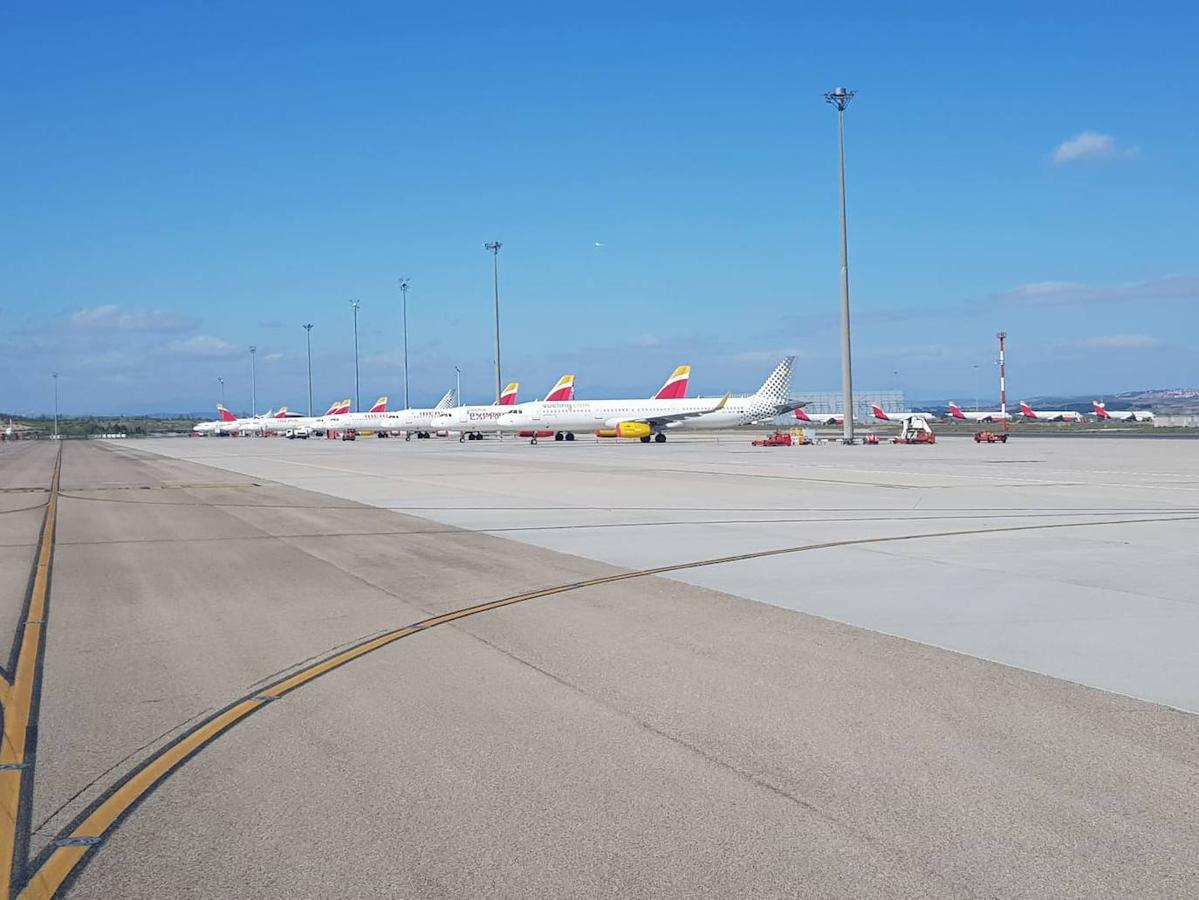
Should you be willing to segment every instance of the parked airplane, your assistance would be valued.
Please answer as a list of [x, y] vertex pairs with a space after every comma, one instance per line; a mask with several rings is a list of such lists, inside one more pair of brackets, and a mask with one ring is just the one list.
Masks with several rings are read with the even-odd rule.
[[1019, 404], [1022, 417], [1028, 421], [1061, 422], [1081, 422], [1085, 419], [1082, 413], [1075, 411], [1062, 410], [1048, 411], [1044, 410], [1040, 411], [1034, 411], [1028, 403], [1021, 401]]
[[380, 396], [367, 412], [346, 412], [337, 421], [337, 430], [376, 430], [380, 435], [396, 429], [387, 418], [388, 414], [387, 407], [389, 398], [385, 396]]
[[237, 417], [218, 402], [217, 407], [218, 419], [199, 422], [193, 426], [192, 432], [202, 436], [214, 435], [225, 433], [225, 429], [230, 428], [231, 424], [238, 421]]
[[1012, 418], [1010, 413], [999, 411], [977, 411], [965, 412], [951, 400], [948, 404], [950, 417], [960, 420], [978, 422], [994, 422], [1007, 420]]
[[[513, 383], [508, 386], [495, 403], [488, 405], [470, 405], [454, 407], [433, 418], [431, 426], [434, 431], [444, 431], [458, 434], [460, 442], [467, 440], [482, 440], [484, 431], [493, 432], [500, 431], [495, 425], [496, 420], [517, 403], [518, 383]], [[558, 402], [573, 399], [574, 391], [574, 375], [567, 374], [562, 376], [547, 395], [543, 402]], [[536, 436], [553, 436], [552, 432]]]
[[[409, 440], [414, 433], [418, 438], [429, 438], [432, 431], [431, 424], [434, 418], [455, 406], [455, 389], [450, 389], [433, 408], [414, 408], [385, 413], [385, 427], [390, 431], [405, 431], [405, 440]], [[509, 385], [504, 394], [511, 390], [514, 394], [518, 385]]]
[[[322, 416], [308, 416], [291, 413], [282, 416], [277, 414], [262, 425], [262, 431], [270, 433], [286, 433], [291, 432], [323, 430], [326, 426], [325, 420], [337, 416], [336, 424], [341, 422], [340, 417], [349, 413], [351, 406], [350, 398], [334, 402]], [[287, 411], [285, 406], [281, 412]]]
[[654, 399], [682, 399], [686, 398], [691, 368], [688, 364], [677, 367], [654, 396]]
[[1154, 414], [1146, 410], [1107, 410], [1105, 404], [1100, 401], [1093, 401], [1094, 413], [1099, 420], [1109, 420], [1140, 422], [1154, 421]]
[[836, 413], [823, 414], [819, 413], [808, 413], [800, 407], [794, 411], [794, 418], [798, 420], [809, 424], [830, 426], [844, 424], [844, 414]]
[[[640, 399], [577, 401], [554, 403], [535, 402], [520, 404], [496, 421], [503, 430], [518, 431], [524, 430], [562, 432], [594, 431], [599, 436], [638, 438], [644, 443], [666, 441], [666, 429], [681, 427], [727, 428], [762, 421], [798, 408], [802, 403], [790, 401], [788, 394], [794, 357], [786, 357], [755, 394], [733, 399], [727, 394], [718, 400], [711, 398], [681, 399]], [[538, 442], [535, 435], [530, 443]]]
[[932, 414], [920, 412], [906, 411], [886, 413], [878, 404], [872, 404], [872, 413], [875, 419], [891, 422], [901, 423], [915, 419], [927, 420], [931, 418], [936, 418]]

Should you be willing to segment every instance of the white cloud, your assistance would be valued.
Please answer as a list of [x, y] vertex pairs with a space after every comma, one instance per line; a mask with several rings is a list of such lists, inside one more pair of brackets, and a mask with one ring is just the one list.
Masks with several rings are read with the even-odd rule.
[[1091, 337], [1084, 341], [1085, 347], [1101, 349], [1144, 349], [1158, 347], [1163, 343], [1160, 339], [1150, 335], [1133, 333]]
[[115, 304], [104, 304], [94, 307], [81, 309], [70, 315], [68, 320], [72, 328], [87, 331], [111, 331], [165, 333], [189, 332], [198, 326], [199, 320], [192, 317], [158, 310], [126, 310]]
[[173, 354], [182, 356], [206, 359], [228, 358], [247, 352], [246, 348], [209, 335], [197, 335], [185, 340], [172, 341], [168, 346], [168, 350]]
[[1116, 138], [1111, 135], [1092, 131], [1084, 131], [1058, 145], [1053, 152], [1052, 159], [1057, 165], [1090, 159], [1127, 158], [1137, 155], [1138, 147], [1126, 148], [1119, 148]]
[[1150, 302], [1166, 300], [1199, 300], [1199, 276], [1187, 275], [1169, 275], [1144, 281], [1105, 285], [1099, 285], [1062, 281], [1050, 281], [1027, 283], [997, 296], [998, 301], [1034, 306], [1064, 305], [1115, 302]]

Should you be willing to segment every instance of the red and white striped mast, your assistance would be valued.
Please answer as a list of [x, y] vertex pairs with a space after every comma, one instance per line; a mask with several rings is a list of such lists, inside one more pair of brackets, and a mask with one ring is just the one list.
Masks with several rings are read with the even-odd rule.
[[1001, 418], [1003, 422], [1003, 428], [1006, 432], [1008, 425], [1007, 409], [1006, 400], [1006, 382], [1005, 349], [1006, 332], [1001, 331], [996, 334], [999, 344], [999, 356], [998, 360], [999, 366], [1000, 404]]

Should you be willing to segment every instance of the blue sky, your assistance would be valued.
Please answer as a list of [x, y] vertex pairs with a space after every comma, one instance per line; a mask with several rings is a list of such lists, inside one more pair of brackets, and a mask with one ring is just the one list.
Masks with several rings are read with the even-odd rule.
[[839, 83], [859, 91], [846, 116], [856, 385], [930, 399], [972, 396], [992, 383], [996, 329], [1009, 332], [1010, 387], [1015, 394], [1080, 393], [1199, 384], [1196, 230], [1199, 86], [1194, 6], [1074, 4], [923, 5], [902, 15], [886, 5], [858, 4], [842, 19], [795, 4], [689, 4], [456, 4], [446, 11], [388, 4], [33, 4], [0, 12], [0, 271], [0, 408], [34, 412], [51, 406], [50, 371], [59, 370], [64, 410], [102, 412], [209, 409], [224, 376], [229, 406], [249, 408], [249, 344], [257, 344], [259, 406], [306, 406], [303, 321], [312, 321], [317, 405], [353, 392], [349, 297], [361, 300], [362, 397], [402, 396], [398, 277], [408, 275], [412, 400], [435, 400], [460, 365], [468, 398], [491, 400], [491, 272], [483, 241], [500, 239], [505, 379], [522, 381], [524, 398], [543, 393], [564, 370], [577, 373], [580, 396], [652, 391], [676, 363], [692, 363], [694, 390], [753, 390], [783, 352], [797, 353], [796, 390], [839, 388], [835, 113], [820, 95]]

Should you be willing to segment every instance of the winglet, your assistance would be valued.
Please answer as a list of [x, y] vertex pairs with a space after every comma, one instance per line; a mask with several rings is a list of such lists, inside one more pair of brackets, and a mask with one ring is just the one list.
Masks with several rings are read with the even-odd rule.
[[712, 411], [712, 412], [723, 410], [731, 397], [731, 393], [726, 393], [720, 401]]

